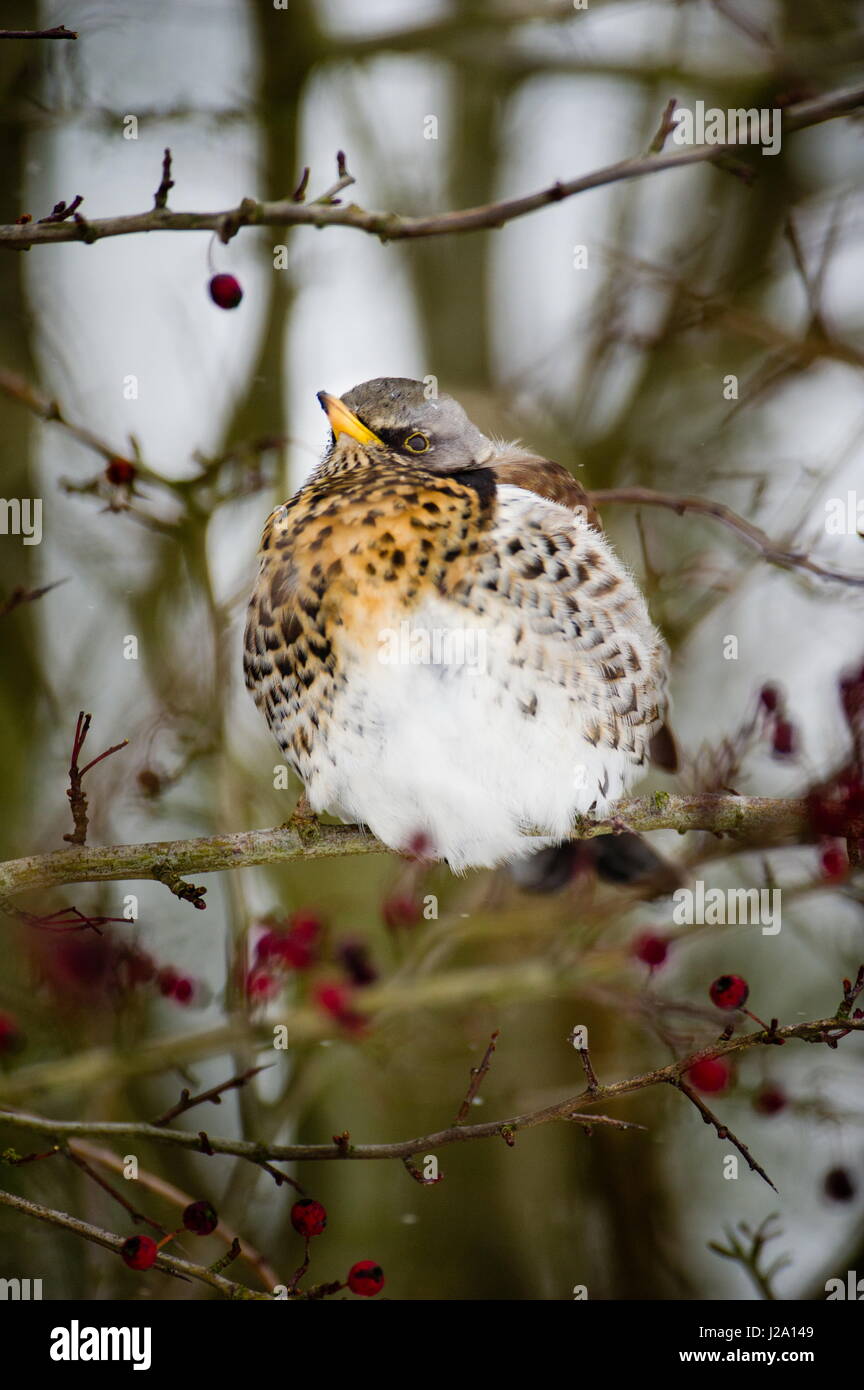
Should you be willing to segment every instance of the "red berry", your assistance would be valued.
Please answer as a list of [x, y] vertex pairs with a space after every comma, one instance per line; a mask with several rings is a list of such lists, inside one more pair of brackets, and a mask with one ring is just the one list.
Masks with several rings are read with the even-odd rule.
[[112, 458], [108, 461], [105, 471], [108, 481], [114, 485], [121, 486], [130, 486], [134, 480], [136, 473], [135, 464], [121, 457], [117, 456]]
[[120, 1252], [124, 1263], [130, 1268], [137, 1270], [145, 1270], [151, 1268], [155, 1262], [158, 1254], [158, 1248], [156, 1243], [150, 1236], [131, 1236], [124, 1243]]
[[157, 972], [157, 983], [161, 993], [167, 997], [173, 996], [180, 978], [175, 970], [170, 967], [164, 967]]
[[9, 1014], [0, 1012], [0, 1055], [12, 1053], [21, 1049], [25, 1044], [24, 1036], [15, 1018]]
[[775, 756], [782, 757], [792, 756], [797, 750], [797, 735], [794, 725], [786, 720], [779, 720], [775, 726], [772, 744], [772, 750]]
[[260, 1002], [274, 997], [280, 987], [274, 977], [262, 971], [253, 971], [249, 973], [247, 980], [247, 991], [251, 1000]]
[[209, 293], [214, 303], [221, 308], [226, 310], [235, 308], [242, 300], [243, 292], [238, 280], [232, 275], [225, 273], [221, 273], [214, 276], [209, 282]]
[[856, 1186], [847, 1169], [838, 1166], [830, 1170], [824, 1178], [824, 1192], [831, 1200], [843, 1202], [849, 1201], [855, 1196]]
[[174, 985], [173, 996], [178, 1003], [188, 1003], [192, 998], [194, 991], [194, 986], [193, 981], [187, 978], [179, 978]]
[[632, 946], [633, 955], [639, 960], [653, 969], [663, 964], [667, 957], [669, 946], [668, 939], [654, 933], [646, 932], [636, 938]]
[[730, 1069], [728, 1063], [723, 1059], [710, 1057], [701, 1060], [694, 1064], [685, 1075], [696, 1089], [709, 1093], [717, 1093], [726, 1089], [730, 1080]]
[[183, 1213], [183, 1224], [186, 1229], [198, 1235], [205, 1236], [211, 1234], [217, 1227], [219, 1218], [211, 1203], [205, 1200], [200, 1200], [187, 1206]]
[[843, 847], [835, 845], [828, 845], [822, 851], [820, 859], [821, 876], [828, 881], [835, 881], [845, 878], [849, 865], [846, 853]]
[[753, 1097], [753, 1106], [757, 1113], [767, 1116], [777, 1114], [787, 1106], [787, 1098], [785, 1094], [779, 1087], [767, 1085]]
[[749, 995], [749, 986], [742, 976], [735, 975], [724, 975], [714, 980], [709, 989], [709, 994], [712, 1001], [718, 1008], [725, 1010], [734, 1010], [743, 1008]]
[[372, 1297], [379, 1293], [384, 1286], [385, 1278], [381, 1267], [371, 1260], [363, 1260], [354, 1264], [349, 1271], [347, 1279], [348, 1288], [354, 1293], [366, 1297]]
[[292, 969], [301, 970], [307, 969], [314, 959], [314, 952], [309, 942], [296, 935], [293, 930], [282, 937], [274, 956], [285, 966]]
[[324, 920], [313, 911], [305, 909], [294, 913], [290, 920], [291, 934], [298, 940], [311, 945], [324, 931]]
[[350, 990], [341, 984], [333, 983], [325, 983], [317, 986], [315, 993], [316, 1002], [323, 1011], [329, 1014], [348, 1030], [361, 1031], [365, 1025], [365, 1020], [362, 1015], [353, 1009]]
[[770, 713], [774, 713], [778, 708], [781, 702], [781, 694], [780, 690], [776, 685], [770, 684], [766, 684], [761, 688], [759, 697], [760, 703], [765, 710]]
[[398, 928], [412, 926], [418, 923], [422, 916], [422, 904], [415, 897], [405, 894], [396, 894], [385, 900], [382, 906], [382, 914], [385, 925], [394, 930]]
[[326, 1210], [320, 1202], [309, 1198], [303, 1198], [295, 1202], [291, 1210], [291, 1222], [294, 1229], [301, 1235], [308, 1239], [323, 1233], [327, 1224], [327, 1215]]

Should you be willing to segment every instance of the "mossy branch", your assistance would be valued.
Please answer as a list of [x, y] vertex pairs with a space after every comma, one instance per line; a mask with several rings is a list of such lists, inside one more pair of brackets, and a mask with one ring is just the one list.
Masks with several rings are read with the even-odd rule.
[[[223, 834], [193, 839], [79, 848], [34, 855], [0, 864], [0, 903], [24, 891], [84, 882], [154, 879], [176, 885], [184, 873], [207, 873], [308, 859], [387, 852], [385, 846], [361, 827], [324, 825], [313, 821], [303, 832], [290, 825], [269, 829]], [[779, 799], [710, 794], [687, 797], [660, 792], [654, 796], [621, 801], [613, 821], [580, 817], [574, 828], [574, 838], [586, 839], [623, 830], [642, 832], [666, 829], [724, 834], [759, 846], [810, 839], [806, 800]], [[526, 837], [526, 850], [530, 849], [530, 837]]]

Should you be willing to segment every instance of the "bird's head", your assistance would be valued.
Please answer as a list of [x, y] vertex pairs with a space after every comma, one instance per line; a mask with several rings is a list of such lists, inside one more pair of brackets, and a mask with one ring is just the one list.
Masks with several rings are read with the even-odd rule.
[[383, 449], [434, 473], [449, 474], [484, 467], [494, 451], [493, 443], [473, 425], [458, 402], [445, 394], [427, 398], [424, 382], [401, 378], [380, 378], [359, 384], [340, 398], [321, 392], [317, 396], [328, 418], [333, 435], [326, 461], [334, 460], [341, 451], [362, 446], [373, 463], [376, 450]]

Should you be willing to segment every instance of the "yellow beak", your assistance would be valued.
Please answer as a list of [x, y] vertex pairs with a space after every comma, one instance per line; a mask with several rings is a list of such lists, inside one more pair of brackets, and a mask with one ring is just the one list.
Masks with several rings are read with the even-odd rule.
[[317, 397], [326, 414], [336, 439], [343, 433], [361, 444], [383, 444], [382, 440], [362, 423], [356, 415], [351, 412], [341, 399], [321, 390]]

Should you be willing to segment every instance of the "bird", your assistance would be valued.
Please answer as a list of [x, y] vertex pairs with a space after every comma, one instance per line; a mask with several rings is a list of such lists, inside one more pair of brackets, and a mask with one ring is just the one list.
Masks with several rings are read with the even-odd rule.
[[[547, 860], [547, 879], [555, 880], [579, 815], [609, 816], [651, 759], [671, 766], [667, 725], [668, 650], [634, 578], [613, 551], [585, 489], [562, 465], [482, 433], [454, 398], [436, 390], [433, 379], [379, 378], [359, 384], [342, 396], [317, 394], [331, 430], [323, 459], [293, 497], [272, 511], [265, 524], [244, 636], [245, 682], [303, 788], [308, 810], [367, 827], [390, 850], [443, 862], [456, 872]], [[632, 877], [613, 865], [608, 877]]]

